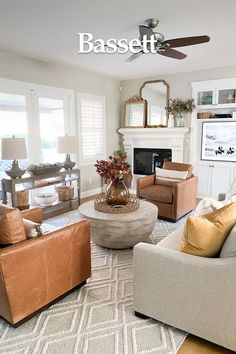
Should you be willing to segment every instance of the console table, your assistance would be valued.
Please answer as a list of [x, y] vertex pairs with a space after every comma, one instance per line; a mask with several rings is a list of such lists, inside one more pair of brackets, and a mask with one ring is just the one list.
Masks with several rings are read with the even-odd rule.
[[97, 244], [104, 247], [116, 249], [121, 249], [130, 248], [142, 241], [146, 241], [153, 231], [157, 221], [158, 211], [157, 206], [149, 202], [140, 200], [140, 207], [135, 211], [122, 214], [116, 214], [100, 212], [94, 208], [94, 201], [90, 201], [83, 204], [79, 207], [80, 214], [91, 221], [91, 236], [93, 241]]
[[75, 196], [72, 200], [66, 201], [57, 201], [51, 205], [43, 207], [43, 211], [44, 219], [58, 215], [63, 213], [77, 208], [80, 204], [80, 169], [73, 169], [71, 170], [64, 170], [56, 173], [50, 174], [46, 174], [38, 176], [34, 175], [25, 175], [21, 178], [13, 179], [7, 177], [2, 179], [2, 193], [3, 203], [7, 205], [7, 193], [9, 193], [11, 197], [11, 205], [16, 208], [16, 191], [28, 191], [32, 190], [46, 187], [54, 185], [71, 185], [74, 180], [76, 183], [76, 191]]

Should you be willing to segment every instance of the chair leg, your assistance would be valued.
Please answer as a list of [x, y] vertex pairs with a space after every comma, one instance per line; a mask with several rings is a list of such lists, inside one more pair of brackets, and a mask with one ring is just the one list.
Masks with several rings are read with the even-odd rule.
[[147, 316], [141, 313], [135, 311], [134, 313], [136, 317], [138, 317], [142, 319], [147, 319], [150, 317], [148, 316]]

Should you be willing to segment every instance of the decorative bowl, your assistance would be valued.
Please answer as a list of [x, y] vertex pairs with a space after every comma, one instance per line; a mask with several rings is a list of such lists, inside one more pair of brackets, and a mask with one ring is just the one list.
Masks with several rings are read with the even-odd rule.
[[46, 164], [34, 165], [30, 165], [27, 170], [30, 174], [38, 176], [47, 174], [51, 174], [59, 172], [63, 167], [63, 164], [61, 163], [57, 163], [55, 164]]
[[43, 193], [36, 195], [34, 198], [37, 204], [41, 205], [42, 206], [46, 206], [50, 205], [57, 200], [58, 196], [57, 194], [53, 193]]

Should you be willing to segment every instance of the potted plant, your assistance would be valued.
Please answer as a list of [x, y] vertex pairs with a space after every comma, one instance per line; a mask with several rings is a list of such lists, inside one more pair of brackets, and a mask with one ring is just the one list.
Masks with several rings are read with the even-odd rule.
[[166, 108], [168, 112], [174, 116], [174, 119], [175, 127], [184, 127], [184, 122], [183, 113], [191, 113], [195, 107], [194, 100], [192, 99], [183, 100], [183, 99], [176, 98], [174, 99], [170, 99], [169, 102], [168, 106]]
[[116, 154], [113, 156], [109, 156], [108, 160], [100, 160], [95, 164], [96, 170], [100, 176], [110, 180], [110, 182], [107, 188], [106, 195], [106, 201], [108, 205], [126, 205], [129, 200], [129, 192], [127, 187], [124, 182], [125, 178], [129, 172], [129, 166], [126, 161], [126, 154], [123, 154], [121, 158]]

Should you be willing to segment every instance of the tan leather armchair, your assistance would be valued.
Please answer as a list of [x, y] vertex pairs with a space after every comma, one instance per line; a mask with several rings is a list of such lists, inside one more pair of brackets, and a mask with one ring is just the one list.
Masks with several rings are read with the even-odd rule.
[[153, 175], [142, 177], [137, 180], [137, 197], [144, 198], [158, 206], [158, 218], [169, 220], [174, 222], [195, 208], [196, 204], [197, 186], [198, 178], [192, 174], [192, 165], [182, 163], [170, 162], [165, 162], [162, 169], [182, 171], [188, 171], [188, 176], [186, 180], [177, 181], [173, 181], [165, 179], [156, 179], [155, 175]]
[[[0, 249], [0, 315], [15, 327], [22, 323], [40, 310], [51, 305], [56, 300], [60, 298], [77, 287], [84, 284], [91, 274], [90, 237], [90, 222], [86, 220], [82, 220], [78, 222], [46, 234], [47, 235], [27, 239], [23, 233], [22, 224], [22, 216], [36, 222], [42, 222], [42, 212], [40, 208], [36, 208], [31, 210], [23, 211], [21, 216], [20, 212], [16, 209], [0, 205], [0, 233], [3, 232], [5, 236], [10, 232], [16, 232], [16, 226], [18, 231], [17, 238], [21, 238], [20, 242], [14, 242], [14, 237], [10, 239], [15, 243]], [[4, 237], [4, 243], [8, 240]]]

